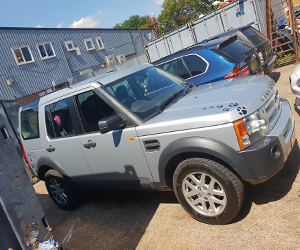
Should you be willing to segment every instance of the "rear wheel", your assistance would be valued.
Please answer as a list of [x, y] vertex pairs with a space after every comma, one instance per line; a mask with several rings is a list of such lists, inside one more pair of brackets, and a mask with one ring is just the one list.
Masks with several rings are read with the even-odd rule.
[[56, 171], [51, 169], [45, 174], [45, 181], [46, 187], [50, 196], [52, 199], [61, 209], [66, 210], [70, 210], [74, 208], [78, 205], [78, 190], [71, 187], [61, 175]]
[[173, 178], [173, 186], [176, 197], [185, 210], [196, 220], [209, 224], [224, 224], [228, 223], [234, 219], [240, 210], [244, 196], [244, 187], [242, 181], [231, 171], [219, 163], [212, 160], [201, 158], [191, 158], [181, 162], [176, 169]]

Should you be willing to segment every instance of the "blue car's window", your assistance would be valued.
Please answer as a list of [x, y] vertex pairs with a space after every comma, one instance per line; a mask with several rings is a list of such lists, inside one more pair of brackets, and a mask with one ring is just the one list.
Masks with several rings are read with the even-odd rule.
[[265, 37], [259, 32], [253, 28], [252, 27], [248, 27], [250, 28], [247, 28], [242, 31], [245, 36], [256, 46], [256, 45], [260, 45], [262, 43], [266, 42], [266, 40], [267, 38]]
[[207, 67], [207, 63], [200, 57], [196, 55], [187, 55], [189, 56], [184, 56], [183, 59], [188, 69], [192, 76], [195, 76], [201, 74], [205, 72]]
[[210, 50], [212, 51], [219, 55], [228, 61], [234, 63], [242, 61], [252, 53], [252, 46], [245, 43], [239, 41], [235, 41], [226, 46], [221, 48], [222, 49], [216, 49], [214, 48]]
[[184, 79], [191, 77], [191, 76], [186, 68], [183, 63], [181, 58], [178, 58], [171, 61], [170, 61], [159, 65], [157, 66], [167, 71], [180, 77]]

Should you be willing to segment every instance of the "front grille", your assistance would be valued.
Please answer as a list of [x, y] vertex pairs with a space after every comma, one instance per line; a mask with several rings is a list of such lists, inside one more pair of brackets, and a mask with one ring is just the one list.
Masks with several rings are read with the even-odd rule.
[[267, 120], [269, 124], [269, 128], [267, 132], [267, 133], [274, 127], [278, 120], [280, 116], [281, 110], [281, 104], [278, 91], [276, 88], [273, 94], [263, 107], [262, 110], [262, 111], [265, 115], [265, 119]]
[[146, 140], [148, 141], [143, 141], [144, 146], [146, 151], [149, 152], [159, 151], [160, 147], [160, 144], [158, 140]]

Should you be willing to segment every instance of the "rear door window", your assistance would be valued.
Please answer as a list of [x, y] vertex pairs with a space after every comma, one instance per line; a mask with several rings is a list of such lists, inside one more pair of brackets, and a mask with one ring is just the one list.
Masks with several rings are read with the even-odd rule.
[[52, 138], [58, 138], [71, 136], [75, 135], [75, 132], [73, 124], [71, 118], [69, 103], [68, 99], [67, 98], [59, 101], [46, 106], [45, 109], [45, 117], [47, 132], [49, 137]]
[[188, 71], [184, 65], [182, 61], [182, 58], [178, 58], [171, 61], [170, 61], [159, 65], [157, 66], [167, 71], [180, 77], [184, 79], [191, 77], [191, 76]]
[[25, 110], [21, 111], [21, 133], [24, 140], [34, 139], [39, 138], [39, 131], [38, 112], [38, 106], [34, 106], [36, 107], [31, 107]]
[[200, 57], [196, 55], [189, 55], [184, 57], [183, 58], [183, 59], [188, 69], [192, 76], [196, 76], [197, 75], [202, 74], [205, 72], [207, 67], [207, 63]]

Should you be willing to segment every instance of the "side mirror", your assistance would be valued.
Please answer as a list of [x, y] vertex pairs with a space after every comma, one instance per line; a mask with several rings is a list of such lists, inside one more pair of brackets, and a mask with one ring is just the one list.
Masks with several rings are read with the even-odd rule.
[[111, 116], [101, 119], [98, 123], [99, 130], [101, 134], [104, 134], [110, 131], [120, 129], [125, 127], [126, 125], [126, 121], [121, 118], [120, 116], [116, 115], [112, 116]]

